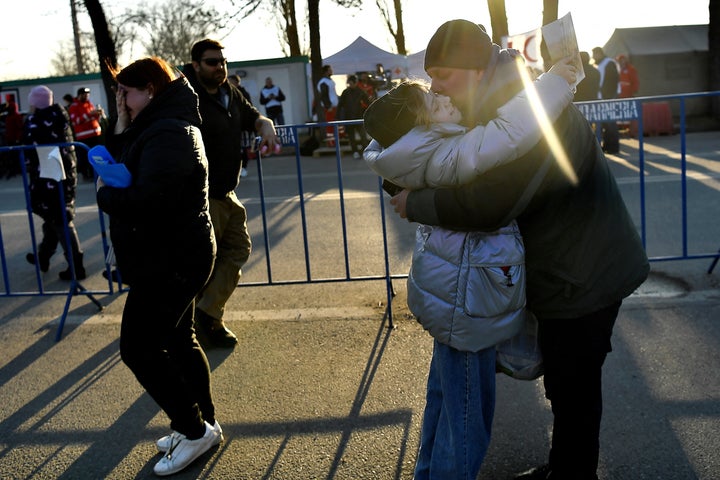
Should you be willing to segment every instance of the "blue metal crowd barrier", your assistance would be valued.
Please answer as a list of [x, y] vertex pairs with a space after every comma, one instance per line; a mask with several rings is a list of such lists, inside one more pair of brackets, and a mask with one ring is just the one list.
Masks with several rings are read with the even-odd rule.
[[[389, 326], [393, 327], [392, 312], [392, 302], [394, 295], [393, 280], [407, 278], [407, 272], [393, 275], [390, 268], [386, 212], [381, 179], [377, 181], [378, 206], [381, 220], [384, 265], [382, 272], [369, 275], [355, 275], [351, 274], [342, 168], [341, 132], [344, 125], [361, 123], [361, 121], [341, 121], [324, 123], [313, 123], [279, 126], [277, 130], [285, 148], [292, 148], [294, 152], [301, 223], [305, 273], [304, 278], [292, 280], [275, 280], [271, 265], [272, 246], [268, 232], [267, 211], [263, 174], [263, 161], [257, 161], [259, 197], [267, 279], [259, 282], [242, 282], [239, 287], [359, 281], [384, 281], [387, 295], [386, 314]], [[342, 245], [344, 261], [344, 272], [341, 276], [316, 278], [312, 275], [304, 183], [301, 159], [300, 132], [314, 134], [319, 128], [323, 133], [328, 128], [333, 129], [329, 144], [334, 145], [335, 163], [339, 196], [339, 213], [342, 230]], [[678, 255], [651, 257], [650, 261], [659, 261], [710, 258], [714, 259], [710, 272], [720, 256], [720, 252], [693, 254], [688, 252], [687, 234], [686, 143], [685, 101], [689, 98], [717, 96], [720, 92], [706, 92], [693, 94], [646, 97], [578, 103], [578, 106], [590, 122], [619, 121], [638, 121], [640, 202], [641, 206], [641, 236], [645, 247], [647, 243], [644, 164], [642, 103], [652, 101], [679, 100], [680, 106], [681, 176], [682, 188], [682, 253]], [[108, 274], [108, 288], [100, 290], [87, 290], [74, 278], [66, 292], [44, 290], [39, 270], [36, 265], [37, 291], [13, 292], [10, 287], [2, 230], [0, 221], [0, 258], [2, 262], [5, 290], [0, 296], [29, 295], [50, 295], [65, 294], [67, 298], [58, 329], [56, 339], [60, 339], [72, 296], [87, 295], [99, 308], [103, 308], [92, 294], [115, 294], [110, 272], [111, 266], [106, 260], [105, 267]], [[27, 178], [24, 165], [24, 151], [34, 146], [0, 147], [0, 152], [7, 150], [19, 150], [23, 171], [23, 178], [33, 251], [37, 253]], [[98, 210], [98, 225], [105, 255], [109, 252], [103, 213]], [[84, 144], [74, 143], [79, 148], [87, 148]], [[122, 287], [118, 285], [118, 291], [123, 292]]]
[[[379, 207], [382, 217], [382, 229], [385, 272], [374, 275], [358, 276], [352, 274], [350, 269], [342, 167], [340, 150], [336, 148], [337, 186], [340, 196], [339, 206], [342, 229], [342, 244], [344, 259], [344, 276], [318, 278], [311, 275], [310, 248], [307, 217], [305, 207], [306, 199], [298, 140], [298, 130], [316, 128], [322, 124], [305, 124], [278, 128], [278, 132], [285, 146], [294, 146], [297, 172], [298, 194], [300, 208], [305, 270], [304, 278], [293, 280], [275, 280], [272, 272], [271, 261], [272, 250], [268, 233], [268, 217], [263, 175], [262, 161], [257, 162], [258, 172], [259, 201], [261, 206], [262, 236], [265, 249], [265, 259], [267, 280], [262, 282], [242, 282], [239, 286], [281, 285], [376, 280], [385, 280], [388, 300], [388, 323], [392, 326], [391, 300], [394, 295], [388, 257], [388, 243], [381, 183], [378, 182]], [[8, 271], [2, 229], [0, 220], [0, 258], [3, 268], [3, 282], [5, 287], [0, 296], [33, 296], [66, 295], [67, 299], [56, 334], [56, 341], [61, 338], [71, 299], [80, 294], [88, 296], [101, 310], [102, 306], [92, 295], [101, 294], [109, 295], [115, 293], [115, 286], [111, 270], [112, 266], [106, 259], [105, 266], [108, 280], [108, 290], [88, 290], [76, 279], [73, 271], [73, 279], [67, 291], [54, 291], [45, 289], [39, 268], [36, 264], [37, 290], [13, 291]], [[11, 147], [0, 147], [0, 151], [19, 151], [29, 226], [29, 232], [34, 254], [37, 258], [34, 221], [31, 208], [28, 177], [25, 168], [24, 150], [36, 148], [33, 146], [15, 146]], [[106, 258], [110, 249], [107, 240], [104, 214], [98, 209], [98, 227], [103, 244], [103, 251]], [[338, 127], [347, 122], [336, 122], [331, 125], [335, 128], [336, 145], [340, 145]], [[120, 283], [116, 286], [119, 293], [127, 290]], [[74, 142], [75, 147], [88, 148], [83, 144]], [[70, 235], [65, 228], [66, 239]], [[258, 161], [261, 156], [258, 151]], [[56, 144], [62, 146], [70, 144]]]
[[[101, 294], [111, 294], [115, 291], [112, 282], [108, 279], [108, 289], [92, 290], [86, 288], [78, 279], [72, 249], [70, 245], [70, 232], [68, 228], [66, 209], [62, 207], [61, 215], [64, 226], [62, 242], [67, 246], [67, 257], [71, 278], [68, 288], [61, 290], [49, 290], [45, 288], [44, 282], [41, 274], [39, 262], [35, 262], [35, 273], [37, 290], [14, 291], [11, 286], [11, 279], [9, 273], [5, 246], [0, 221], [0, 258], [4, 290], [0, 296], [44, 296], [59, 295], [66, 296], [66, 300], [56, 335], [56, 340], [60, 340], [72, 298], [81, 295], [85, 296], [102, 311], [103, 306], [94, 296]], [[29, 235], [33, 254], [35, 259], [39, 259], [34, 219], [32, 211], [28, 175], [26, 168], [25, 151], [36, 149], [36, 146], [21, 145], [0, 147], [0, 152], [17, 152], [20, 165], [29, 229]], [[103, 245], [103, 251], [107, 254], [109, 247], [107, 240], [104, 217], [98, 209], [98, 225]], [[85, 144], [77, 142], [61, 143], [43, 145], [43, 147], [62, 147], [73, 146], [77, 149], [89, 150]], [[59, 205], [65, 205], [64, 189], [58, 187]]]
[[[644, 117], [642, 104], [649, 103], [676, 101], [680, 104], [678, 109], [681, 163], [680, 161], [681, 181], [681, 230], [682, 238], [681, 253], [677, 255], [654, 256], [648, 259], [652, 262], [712, 258], [714, 259], [709, 268], [708, 273], [712, 272], [720, 257], [720, 250], [713, 252], [690, 254], [688, 248], [687, 169], [687, 150], [686, 139], [687, 129], [686, 102], [693, 99], [720, 97], [720, 91], [682, 94], [595, 101], [577, 103], [578, 107], [590, 122], [600, 123], [610, 121], [637, 121], [637, 127], [639, 159], [640, 208], [641, 222], [640, 231], [643, 244], [647, 249], [647, 234], [645, 182]], [[674, 133], [674, 128], [671, 124], [671, 131], [665, 133]], [[601, 133], [598, 128], [598, 137]]]
[[[393, 328], [392, 309], [392, 299], [395, 295], [392, 283], [392, 278], [406, 278], [407, 274], [392, 275], [390, 267], [386, 218], [381, 177], [377, 181], [378, 201], [382, 228], [384, 268], [382, 274], [357, 276], [351, 273], [347, 233], [347, 220], [345, 206], [340, 133], [344, 125], [363, 123], [359, 121], [338, 121], [331, 122], [278, 126], [276, 129], [284, 147], [290, 147], [294, 149], [299, 204], [300, 208], [304, 258], [305, 274], [304, 279], [277, 281], [273, 279], [271, 264], [271, 249], [267, 225], [267, 212], [261, 156], [258, 157], [258, 176], [266, 267], [267, 281], [259, 283], [243, 282], [238, 286], [277, 285], [285, 285], [307, 283], [325, 283], [354, 281], [385, 280], [387, 302], [386, 313], [389, 327]], [[308, 231], [301, 157], [300, 132], [307, 130], [309, 135], [315, 135], [317, 128], [324, 132], [329, 126], [333, 131], [330, 143], [335, 147], [335, 162], [342, 234], [344, 275], [330, 278], [317, 278], [312, 276], [309, 249]]]

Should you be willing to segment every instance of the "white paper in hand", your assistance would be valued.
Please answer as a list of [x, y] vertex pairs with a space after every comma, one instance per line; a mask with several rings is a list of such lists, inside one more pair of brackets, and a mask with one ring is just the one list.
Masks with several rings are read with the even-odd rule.
[[43, 146], [37, 146], [36, 149], [39, 160], [39, 177], [50, 179], [57, 181], [65, 180], [66, 178], [59, 147]]
[[570, 87], [574, 90], [579, 82], [583, 80], [585, 76], [580, 55], [573, 23], [571, 13], [565, 14], [565, 16], [546, 25], [541, 28], [542, 34], [542, 38], [546, 44], [553, 63], [562, 58], [570, 56], [576, 57], [573, 64], [576, 68], [577, 74], [575, 83]]

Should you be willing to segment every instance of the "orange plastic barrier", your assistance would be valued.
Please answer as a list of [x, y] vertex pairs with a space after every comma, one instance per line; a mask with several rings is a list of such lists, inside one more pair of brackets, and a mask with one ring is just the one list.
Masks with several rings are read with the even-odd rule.
[[[670, 135], [674, 133], [673, 122], [669, 102], [647, 102], [642, 105], [643, 117], [643, 135], [647, 136], [666, 135]], [[631, 122], [630, 127], [630, 135], [636, 138], [638, 129], [637, 122]]]

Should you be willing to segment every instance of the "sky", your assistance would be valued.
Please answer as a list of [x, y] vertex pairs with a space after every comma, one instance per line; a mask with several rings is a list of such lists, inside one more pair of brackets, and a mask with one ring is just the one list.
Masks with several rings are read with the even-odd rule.
[[[19, 1], [5, 1], [0, 16], [4, 19], [0, 34], [0, 81], [18, 79], [47, 77], [51, 75], [51, 59], [59, 44], [70, 40], [72, 34], [69, 0], [23, 0]], [[559, 0], [559, 17], [571, 12], [580, 50], [590, 51], [594, 46], [603, 46], [616, 28], [624, 28], [669, 25], [708, 24], [708, 0], [605, 0], [601, 2], [584, 0]], [[374, 0], [364, 0], [362, 9], [349, 10], [337, 7], [329, 0], [320, 0], [321, 51], [324, 58], [344, 48], [359, 36], [388, 51], [395, 51], [394, 43], [377, 10]], [[403, 13], [407, 50], [411, 53], [423, 50], [435, 30], [445, 21], [457, 18], [464, 18], [490, 27], [486, 0], [405, 0]], [[223, 39], [226, 56], [232, 61], [256, 60], [283, 56], [273, 21], [259, 14], [240, 22], [229, 37]], [[542, 20], [542, 0], [505, 0], [510, 35], [523, 33], [539, 27]], [[105, 7], [118, 13], [137, 4], [136, 0], [101, 1]], [[230, 4], [230, 0], [209, 0], [220, 8]], [[119, 58], [121, 65], [131, 62], [135, 58]], [[304, 0], [297, 0], [296, 5], [304, 4]], [[304, 24], [303, 18], [299, 16], [298, 23]], [[84, 23], [89, 30], [89, 19]], [[150, 3], [163, 0], [145, 0]]]

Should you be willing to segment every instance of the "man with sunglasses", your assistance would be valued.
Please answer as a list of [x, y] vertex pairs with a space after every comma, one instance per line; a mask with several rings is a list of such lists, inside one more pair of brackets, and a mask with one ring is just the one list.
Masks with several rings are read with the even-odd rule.
[[241, 269], [248, 259], [252, 245], [247, 226], [247, 212], [234, 194], [240, 180], [242, 141], [241, 131], [253, 131], [262, 138], [260, 146], [267, 145], [269, 152], [280, 143], [272, 121], [263, 115], [247, 101], [238, 89], [227, 80], [227, 60], [223, 54], [224, 47], [216, 40], [204, 39], [194, 44], [191, 51], [192, 62], [183, 66], [183, 72], [199, 96], [199, 108], [202, 119], [201, 131], [209, 168], [209, 192], [210, 210], [217, 246], [217, 254], [212, 274], [208, 282], [198, 296], [195, 312], [195, 323], [199, 340], [207, 347], [232, 347], [238, 342], [235, 334], [227, 328], [223, 321], [225, 305], [237, 286], [241, 275]]

